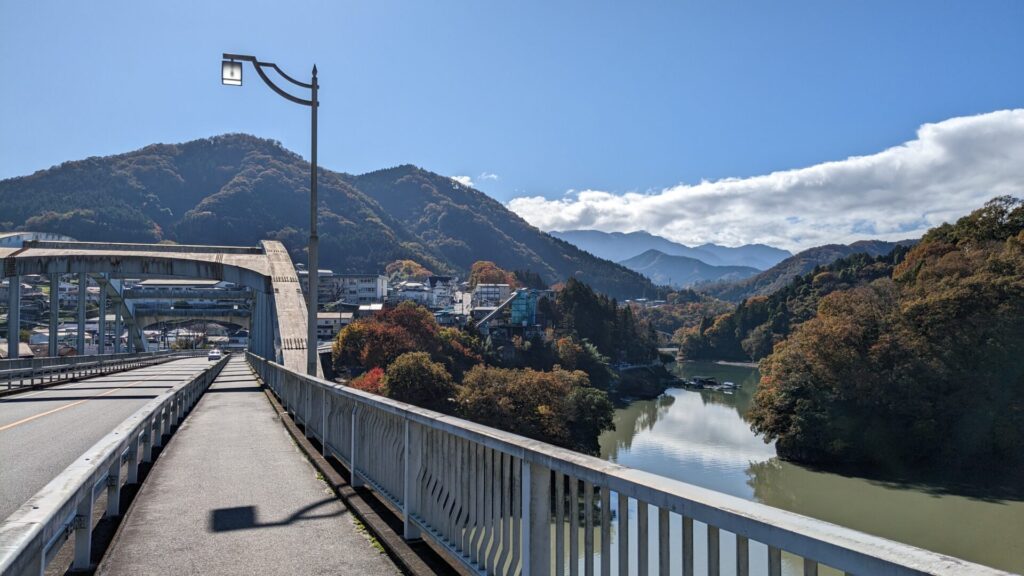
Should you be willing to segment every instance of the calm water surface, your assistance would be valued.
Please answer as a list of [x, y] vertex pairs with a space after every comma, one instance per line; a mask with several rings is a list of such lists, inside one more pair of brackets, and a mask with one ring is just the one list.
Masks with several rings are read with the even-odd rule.
[[[635, 402], [615, 412], [616, 431], [604, 433], [600, 439], [602, 457], [629, 467], [640, 469], [909, 544], [1015, 572], [1024, 572], [1024, 491], [997, 490], [977, 484], [954, 487], [935, 482], [895, 483], [814, 470], [777, 459], [774, 448], [752, 432], [743, 417], [750, 405], [759, 377], [757, 369], [708, 363], [675, 364], [675, 372], [685, 377], [702, 375], [743, 384], [741, 389], [730, 395], [717, 391], [672, 389], [656, 400]], [[732, 554], [732, 542], [722, 533], [723, 562]], [[786, 573], [801, 573], [794, 559], [786, 559]], [[731, 567], [723, 564], [724, 573], [731, 573]], [[751, 557], [756, 553], [752, 542]], [[695, 530], [698, 541], [703, 536]], [[701, 544], [695, 540], [695, 551]]]

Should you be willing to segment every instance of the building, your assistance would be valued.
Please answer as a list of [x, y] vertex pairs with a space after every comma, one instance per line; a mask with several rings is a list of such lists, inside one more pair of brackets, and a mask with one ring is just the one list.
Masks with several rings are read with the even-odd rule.
[[373, 303], [371, 304], [365, 304], [359, 305], [357, 310], [355, 313], [355, 318], [360, 318], [371, 317], [383, 311], [384, 304], [380, 303]]
[[329, 283], [331, 287], [331, 302], [340, 301], [351, 304], [383, 303], [388, 297], [388, 277], [377, 274], [334, 274], [328, 279], [321, 277], [321, 283]]
[[405, 301], [411, 301], [426, 307], [431, 307], [432, 296], [432, 292], [426, 283], [409, 281], [405, 281], [396, 285], [389, 295], [389, 303], [397, 303]]
[[426, 285], [430, 292], [430, 302], [429, 306], [433, 309], [440, 310], [452, 307], [454, 304], [455, 295], [458, 288], [457, 281], [453, 276], [440, 276], [434, 275], [427, 278]]
[[355, 314], [352, 312], [319, 312], [317, 319], [317, 329], [318, 339], [320, 342], [333, 340], [342, 329], [353, 322]]
[[[335, 289], [331, 279], [334, 275], [332, 271], [328, 269], [320, 269], [318, 281], [318, 304], [322, 306], [336, 300], [334, 296]], [[309, 281], [309, 271], [300, 265], [296, 265], [298, 278], [303, 294], [308, 297]]]
[[512, 291], [510, 284], [478, 284], [472, 292], [472, 304], [473, 308], [482, 307], [496, 307], [503, 303], [510, 297]]

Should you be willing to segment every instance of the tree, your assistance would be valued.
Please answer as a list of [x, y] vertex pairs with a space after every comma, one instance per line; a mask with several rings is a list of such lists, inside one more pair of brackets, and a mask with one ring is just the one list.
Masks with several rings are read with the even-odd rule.
[[[753, 429], [775, 443], [781, 457], [799, 461], [887, 466], [894, 462], [941, 466], [945, 471], [986, 467], [1001, 471], [1024, 468], [1024, 325], [1024, 205], [1020, 200], [999, 197], [972, 214], [932, 230], [892, 268], [891, 278], [879, 278], [869, 284], [832, 292], [819, 300], [816, 316], [797, 326], [762, 363], [762, 381], [749, 414]], [[838, 278], [875, 274], [875, 267], [839, 270]]]
[[385, 374], [384, 370], [378, 367], [375, 367], [349, 382], [349, 386], [370, 393], [383, 395], [383, 382]]
[[468, 280], [471, 288], [479, 284], [508, 284], [513, 287], [518, 286], [518, 282], [514, 273], [502, 269], [493, 262], [489, 261], [477, 261], [472, 264]]
[[605, 393], [590, 387], [586, 372], [559, 369], [543, 372], [527, 369], [511, 369], [477, 366], [468, 372], [458, 390], [457, 401], [458, 413], [466, 418], [491, 426], [586, 453], [596, 453], [599, 432], [611, 427], [612, 406]]
[[389, 397], [418, 406], [444, 412], [449, 409], [451, 399], [454, 393], [454, 387], [451, 376], [442, 364], [431, 361], [430, 356], [423, 352], [407, 352], [396, 358], [387, 368], [383, 383], [382, 392]]

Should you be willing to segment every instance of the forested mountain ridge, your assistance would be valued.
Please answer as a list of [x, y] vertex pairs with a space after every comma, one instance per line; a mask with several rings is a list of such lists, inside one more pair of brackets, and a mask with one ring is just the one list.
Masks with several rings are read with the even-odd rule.
[[861, 253], [875, 257], [887, 254], [898, 246], [909, 247], [916, 243], [916, 240], [906, 240], [895, 242], [876, 240], [863, 240], [848, 245], [830, 244], [808, 249], [786, 259], [769, 269], [754, 276], [742, 280], [715, 283], [699, 287], [701, 291], [722, 300], [738, 302], [753, 296], [767, 296], [783, 288], [795, 277], [809, 273], [817, 266], [827, 265], [841, 258]]
[[640, 231], [626, 233], [591, 230], [550, 231], [551, 236], [567, 241], [596, 256], [618, 262], [631, 258], [653, 249], [669, 255], [693, 258], [712, 266], [745, 266], [763, 270], [767, 269], [792, 255], [788, 251], [761, 244], [749, 244], [736, 247], [728, 247], [707, 243], [693, 248], [646, 232]]
[[814, 317], [802, 323], [761, 362], [761, 380], [750, 415], [753, 429], [775, 442], [780, 457], [807, 462], [872, 464], [879, 467], [926, 463], [947, 471], [1024, 470], [1024, 296], [1024, 200], [1000, 196], [957, 222], [933, 228], [893, 266], [890, 275], [821, 297]]
[[651, 249], [632, 258], [618, 262], [626, 267], [643, 274], [659, 285], [669, 285], [675, 288], [684, 288], [700, 283], [724, 280], [738, 280], [752, 276], [759, 272], [756, 268], [744, 266], [714, 266], [697, 259], [684, 256], [669, 255], [655, 249]]
[[[282, 240], [295, 262], [304, 262], [309, 220], [309, 165], [304, 159], [273, 141], [242, 134], [229, 134], [177, 144], [156, 144], [128, 153], [69, 162], [25, 176], [0, 181], [0, 230], [27, 229], [65, 234], [83, 240], [135, 242], [173, 241], [182, 243], [252, 245], [266, 238]], [[658, 289], [643, 276], [611, 262], [601, 260], [536, 229], [486, 195], [442, 176], [409, 165], [355, 176], [320, 168], [318, 179], [321, 266], [340, 272], [382, 272], [389, 262], [411, 259], [436, 273], [465, 273], [474, 260], [491, 260], [508, 269], [536, 270], [550, 284], [577, 275], [600, 291], [622, 298], [656, 294]]]
[[384, 209], [397, 218], [425, 244], [440, 253], [443, 258], [459, 270], [466, 270], [477, 260], [493, 260], [505, 269], [532, 270], [549, 282], [563, 281], [573, 276], [601, 292], [621, 298], [645, 295], [653, 297], [660, 291], [644, 276], [620, 265], [594, 256], [569, 243], [542, 232], [484, 193], [443, 176], [409, 165], [404, 165], [353, 177], [352, 184], [377, 201]]
[[787, 285], [767, 296], [754, 296], [741, 301], [732, 311], [713, 317], [706, 317], [697, 325], [676, 333], [676, 339], [680, 345], [680, 355], [688, 360], [723, 360], [756, 361], [770, 354], [777, 343], [787, 338], [795, 326], [814, 317], [820, 301], [831, 293], [866, 285], [875, 280], [891, 276], [895, 267], [902, 261], [909, 248], [898, 246], [886, 255], [874, 256], [863, 252], [844, 257], [822, 266], [817, 266], [807, 274], [795, 276]]

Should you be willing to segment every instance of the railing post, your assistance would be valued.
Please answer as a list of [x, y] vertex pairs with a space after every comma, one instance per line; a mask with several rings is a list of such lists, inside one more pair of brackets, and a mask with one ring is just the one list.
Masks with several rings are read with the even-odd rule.
[[544, 466], [523, 461], [522, 472], [522, 556], [523, 566], [522, 575], [527, 576], [546, 576], [550, 574], [550, 470]]
[[[421, 431], [419, 425], [412, 423], [407, 418], [404, 422], [404, 472], [403, 495], [403, 538], [408, 541], [421, 539], [420, 530], [411, 517], [418, 513], [419, 503], [419, 490], [416, 484], [422, 462], [421, 445]], [[461, 482], [468, 482], [470, 478], [462, 477]]]
[[314, 387], [307, 382], [300, 380], [300, 386], [303, 391], [305, 398], [304, 432], [306, 438], [311, 438], [315, 435], [312, 429], [313, 395]]
[[328, 441], [330, 428], [328, 419], [329, 415], [328, 405], [329, 403], [329, 391], [325, 388], [323, 391], [323, 399], [321, 409], [321, 435], [322, 455], [325, 459], [329, 457]]
[[355, 404], [352, 409], [351, 422], [351, 435], [350, 458], [350, 485], [354, 488], [362, 487], [364, 483], [357, 471], [358, 425], [358, 404]]
[[120, 490], [121, 460], [119, 455], [108, 469], [107, 484], [107, 503], [105, 516], [109, 518], [118, 516], [120, 511]]
[[126, 482], [129, 484], [134, 484], [138, 482], [139, 456], [139, 444], [141, 440], [141, 436], [132, 438], [129, 446], [128, 455], [127, 477]]
[[82, 501], [78, 504], [74, 521], [74, 532], [75, 536], [74, 550], [73, 569], [77, 571], [88, 570], [91, 566], [91, 552], [92, 510], [94, 503], [94, 495], [93, 488], [90, 484], [86, 489], [86, 494]]

